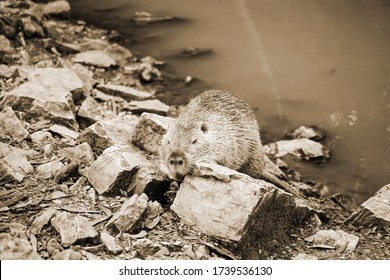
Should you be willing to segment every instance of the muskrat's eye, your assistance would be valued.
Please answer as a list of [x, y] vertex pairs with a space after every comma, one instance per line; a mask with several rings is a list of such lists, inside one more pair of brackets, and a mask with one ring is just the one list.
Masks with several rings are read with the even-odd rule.
[[192, 145], [193, 144], [197, 143], [197, 139], [196, 139], [192, 141]]
[[205, 133], [208, 131], [208, 127], [207, 124], [203, 123], [201, 126], [201, 130], [204, 134]]

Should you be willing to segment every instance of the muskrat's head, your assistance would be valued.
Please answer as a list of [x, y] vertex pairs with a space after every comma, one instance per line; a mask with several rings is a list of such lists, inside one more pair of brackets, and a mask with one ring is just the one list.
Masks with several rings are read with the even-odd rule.
[[179, 181], [183, 180], [185, 176], [192, 173], [196, 161], [203, 158], [207, 158], [209, 146], [208, 131], [208, 127], [206, 123], [202, 122], [197, 122], [194, 124], [184, 124], [177, 122], [174, 126], [170, 128], [163, 138], [161, 144], [160, 152], [161, 168], [171, 178]]

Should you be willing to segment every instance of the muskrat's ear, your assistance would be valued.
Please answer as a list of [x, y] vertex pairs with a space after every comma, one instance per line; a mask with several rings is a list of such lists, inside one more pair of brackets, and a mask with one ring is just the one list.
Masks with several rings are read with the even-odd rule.
[[203, 123], [201, 126], [201, 130], [204, 134], [205, 133], [208, 131], [208, 127], [207, 124]]

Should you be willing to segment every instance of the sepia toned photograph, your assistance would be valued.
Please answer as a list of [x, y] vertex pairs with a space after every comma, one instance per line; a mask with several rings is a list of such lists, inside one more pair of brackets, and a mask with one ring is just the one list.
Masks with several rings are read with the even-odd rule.
[[[7, 0], [0, 2], [0, 260], [141, 260], [145, 263], [155, 260], [204, 260], [213, 261], [236, 260], [390, 260], [390, 0]], [[272, 276], [272, 266], [254, 266], [234, 267], [235, 261], [204, 271], [213, 276], [229, 275]], [[116, 275], [138, 275], [142, 269], [137, 271], [128, 263]], [[196, 275], [201, 272], [195, 266], [179, 275]], [[153, 275], [167, 275], [168, 271], [156, 270]]]

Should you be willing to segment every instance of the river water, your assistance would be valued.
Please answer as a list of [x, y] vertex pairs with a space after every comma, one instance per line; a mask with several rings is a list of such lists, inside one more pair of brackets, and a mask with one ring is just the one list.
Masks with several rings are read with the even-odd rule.
[[[279, 138], [288, 131], [302, 124], [315, 125], [326, 131], [328, 143], [332, 152], [332, 159], [324, 164], [301, 164], [296, 166], [304, 179], [317, 180], [328, 185], [332, 193], [341, 192], [354, 196], [358, 202], [362, 202], [390, 181], [390, 6], [390, 1], [384, 0], [206, 0], [181, 1], [177, 0], [116, 0], [112, 1], [96, 0], [70, 0], [73, 16], [100, 27], [117, 30], [125, 39], [124, 43], [139, 57], [150, 55], [167, 62], [170, 69], [183, 78], [188, 75], [201, 80], [211, 88], [226, 89], [239, 96], [251, 105], [264, 132], [263, 143]], [[135, 27], [131, 20], [136, 11], [143, 11], [162, 16], [173, 16], [183, 20]], [[213, 50], [212, 54], [191, 58], [184, 58], [176, 54], [187, 47], [208, 48]]]

